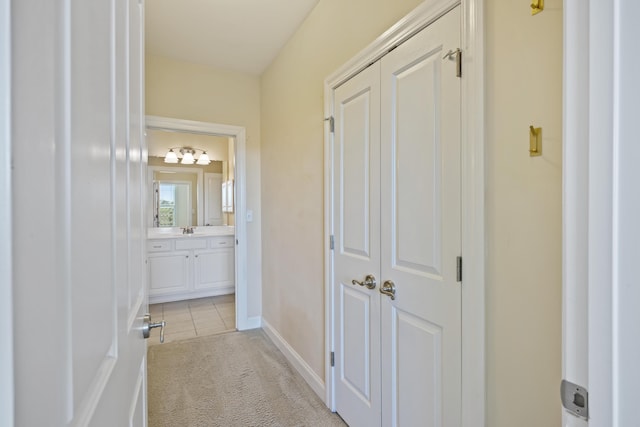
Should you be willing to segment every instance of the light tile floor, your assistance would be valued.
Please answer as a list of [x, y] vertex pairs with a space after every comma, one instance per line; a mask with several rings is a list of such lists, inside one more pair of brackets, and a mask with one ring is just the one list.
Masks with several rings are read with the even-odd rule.
[[[175, 341], [202, 336], [210, 335], [235, 330], [235, 294], [226, 295], [150, 305], [149, 309], [153, 323], [163, 319], [166, 321], [165, 332], [165, 343]], [[159, 344], [159, 327], [151, 331], [151, 336], [148, 341], [150, 346]]]

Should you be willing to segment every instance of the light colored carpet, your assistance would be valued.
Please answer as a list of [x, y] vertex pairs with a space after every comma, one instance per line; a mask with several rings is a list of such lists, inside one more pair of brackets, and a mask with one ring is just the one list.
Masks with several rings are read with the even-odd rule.
[[249, 331], [228, 333], [202, 337], [150, 347], [148, 351], [148, 379], [149, 427], [223, 426], [346, 426], [336, 414], [331, 413], [303, 379], [291, 366], [261, 329]]

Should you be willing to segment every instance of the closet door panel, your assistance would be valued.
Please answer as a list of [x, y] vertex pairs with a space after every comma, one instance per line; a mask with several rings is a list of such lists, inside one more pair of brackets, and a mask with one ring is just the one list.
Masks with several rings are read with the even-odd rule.
[[447, 51], [455, 51], [459, 47], [460, 15], [457, 7], [381, 59], [381, 285], [392, 282], [395, 289], [394, 300], [385, 295], [381, 301], [382, 393], [382, 426], [459, 426], [461, 416], [461, 295], [456, 276], [456, 260], [461, 251], [460, 226], [460, 80], [456, 75], [456, 62], [446, 57]]
[[373, 289], [353, 283], [353, 279], [362, 282], [368, 274], [379, 277], [380, 263], [380, 224], [379, 175], [380, 153], [379, 124], [380, 99], [379, 94], [379, 64], [374, 64], [334, 91], [335, 131], [333, 144], [334, 239], [334, 273], [332, 289], [335, 310], [334, 325], [335, 349], [335, 394], [337, 411], [350, 426], [380, 426], [380, 298], [377, 287]]
[[393, 171], [391, 179], [395, 181], [388, 202], [393, 208], [391, 223], [393, 236], [391, 240], [394, 266], [425, 273], [440, 274], [441, 266], [441, 193], [442, 189], [440, 160], [440, 109], [441, 103], [439, 85], [441, 78], [440, 49], [427, 53], [415, 62], [398, 71], [390, 81], [390, 96], [394, 103], [390, 111], [395, 118], [395, 132], [391, 154], [394, 160]]

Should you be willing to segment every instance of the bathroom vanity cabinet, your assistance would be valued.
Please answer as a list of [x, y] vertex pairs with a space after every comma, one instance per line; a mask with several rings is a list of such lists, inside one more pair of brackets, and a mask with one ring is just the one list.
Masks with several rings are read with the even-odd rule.
[[147, 255], [149, 290], [149, 303], [157, 303], [235, 293], [235, 265], [234, 248], [235, 236], [200, 237], [192, 236], [156, 239], [147, 239]]

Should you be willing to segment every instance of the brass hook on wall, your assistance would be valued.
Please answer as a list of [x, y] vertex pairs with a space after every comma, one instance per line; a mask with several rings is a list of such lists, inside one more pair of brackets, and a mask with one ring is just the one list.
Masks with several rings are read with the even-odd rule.
[[531, 4], [531, 15], [535, 15], [539, 13], [543, 10], [544, 10], [544, 0], [533, 0]]
[[529, 155], [532, 157], [541, 156], [542, 146], [542, 127], [535, 128], [532, 126], [530, 126], [530, 140]]

